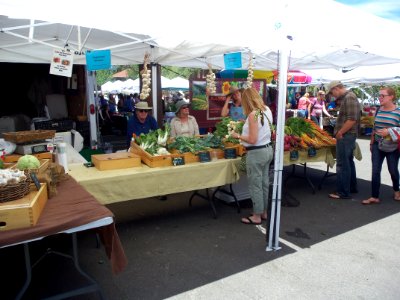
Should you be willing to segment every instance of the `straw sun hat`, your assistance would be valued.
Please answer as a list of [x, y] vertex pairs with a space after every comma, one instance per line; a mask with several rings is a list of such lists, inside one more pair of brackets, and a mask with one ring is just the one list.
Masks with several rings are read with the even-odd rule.
[[149, 107], [147, 102], [143, 101], [139, 101], [141, 102], [138, 102], [135, 106], [137, 110], [152, 110], [152, 107]]

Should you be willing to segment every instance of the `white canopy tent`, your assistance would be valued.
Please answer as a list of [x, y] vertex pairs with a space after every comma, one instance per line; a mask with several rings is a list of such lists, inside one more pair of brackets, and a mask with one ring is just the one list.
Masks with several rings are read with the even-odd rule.
[[[330, 0], [280, 1], [268, 0], [261, 2], [254, 0], [247, 1], [244, 8], [242, 1], [234, 0], [230, 2], [229, 9], [243, 7], [252, 22], [246, 23], [246, 16], [236, 22], [233, 30], [220, 29], [217, 21], [197, 22], [192, 20], [193, 10], [178, 0], [172, 0], [165, 2], [154, 2], [152, 13], [153, 20], [163, 20], [168, 15], [180, 17], [171, 17], [160, 26], [158, 22], [152, 22], [146, 14], [135, 15], [135, 23], [125, 18], [114, 18], [110, 21], [109, 4], [91, 0], [87, 1], [72, 0], [60, 10], [51, 10], [45, 9], [54, 5], [52, 0], [29, 1], [25, 0], [3, 0], [0, 4], [2, 35], [0, 53], [0, 61], [32, 62], [47, 63], [51, 56], [52, 48], [63, 48], [67, 45], [78, 52], [96, 49], [112, 49], [112, 65], [142, 63], [145, 51], [151, 52], [151, 62], [167, 65], [207, 68], [208, 62], [217, 69], [224, 69], [223, 53], [251, 50], [255, 58], [255, 68], [269, 70], [278, 68], [277, 59], [283, 37], [289, 36], [288, 53], [290, 57], [289, 69], [346, 68], [361, 66], [400, 62], [399, 52], [395, 45], [389, 47], [384, 43], [378, 43], [376, 39], [390, 41], [393, 33], [398, 31], [400, 24], [380, 18]], [[201, 5], [196, 6], [196, 16], [208, 16], [211, 11], [225, 14], [228, 8], [224, 2], [204, 0]], [[129, 9], [129, 5], [137, 11], [148, 11], [152, 1], [127, 4], [125, 0], [114, 0], [111, 6]], [[75, 55], [74, 64], [85, 64], [84, 55]], [[249, 55], [243, 55], [242, 64], [246, 68]], [[25, 18], [26, 20], [11, 19], [4, 16], [15, 18]], [[47, 22], [27, 21], [31, 19]]]
[[189, 80], [186, 79], [181, 77], [176, 77], [172, 79], [170, 79], [164, 78], [168, 80], [163, 81], [163, 76], [161, 80], [162, 88], [164, 90], [188, 90], [189, 88]]
[[[73, 62], [84, 64], [84, 58], [80, 53], [87, 49], [112, 49], [112, 64], [134, 64], [141, 63], [145, 52], [150, 51], [152, 62], [169, 65], [206, 68], [209, 63], [215, 68], [224, 68], [222, 53], [243, 51], [242, 64], [246, 68], [249, 56], [245, 53], [250, 51], [255, 58], [254, 66], [258, 69], [278, 69], [280, 73], [279, 88], [277, 131], [272, 221], [277, 217], [276, 227], [272, 225], [268, 249], [279, 249], [279, 224], [283, 161], [283, 132], [286, 96], [286, 77], [288, 69], [349, 68], [400, 62], [399, 45], [392, 43], [394, 32], [400, 32], [400, 24], [380, 18], [330, 0], [245, 1], [231, 0], [228, 7], [224, 1], [204, 0], [194, 9], [178, 0], [162, 1], [146, 1], [126, 3], [122, 0], [114, 0], [111, 5], [129, 10], [129, 5], [136, 11], [147, 12], [135, 15], [135, 23], [127, 18], [114, 18], [110, 21], [109, 4], [91, 0], [87, 1], [70, 0], [62, 9], [52, 10], [54, 1], [3, 0], [0, 4], [2, 33], [0, 39], [0, 61], [37, 62], [48, 63], [52, 48], [72, 47], [78, 52]], [[242, 17], [234, 20], [231, 28], [215, 19], [215, 15], [225, 15], [233, 9], [244, 11]], [[32, 22], [9, 19], [3, 16], [42, 20], [55, 23]], [[193, 18], [194, 14], [202, 17], [201, 21]], [[167, 21], [159, 25], [166, 16], [170, 16]], [[86, 26], [86, 28], [62, 24]]]
[[[140, 81], [138, 78], [134, 80], [130, 79], [123, 81], [119, 80], [113, 81], [109, 81], [105, 83], [101, 86], [101, 91], [104, 93], [114, 92], [119, 93], [125, 91], [131, 93], [140, 93]], [[169, 79], [161, 75], [161, 89], [172, 89], [177, 90], [175, 89], [188, 90], [189, 88], [189, 80], [180, 77], [172, 78], [174, 79]]]
[[400, 83], [400, 64], [391, 64], [387, 65], [365, 66], [358, 67], [351, 70], [345, 72], [334, 69], [303, 70], [313, 78], [312, 84], [322, 84], [327, 83], [333, 80], [340, 80], [344, 83], [353, 84], [393, 84]]
[[101, 91], [104, 93], [120, 93], [125, 91], [125, 93], [138, 93], [140, 92], [139, 87], [139, 79], [134, 80], [130, 79], [123, 81], [119, 80], [113, 81], [109, 81], [105, 83], [101, 86]]

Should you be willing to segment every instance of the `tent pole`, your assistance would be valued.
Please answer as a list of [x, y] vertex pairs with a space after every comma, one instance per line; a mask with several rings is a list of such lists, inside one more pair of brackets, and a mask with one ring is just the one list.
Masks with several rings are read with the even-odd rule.
[[282, 249], [279, 245], [280, 216], [281, 208], [282, 183], [283, 163], [284, 128], [285, 124], [286, 103], [287, 87], [288, 56], [286, 49], [281, 49], [279, 57], [279, 73], [278, 96], [278, 104], [276, 136], [275, 147], [274, 174], [274, 182], [272, 198], [272, 205], [270, 223], [270, 229], [268, 245], [266, 250], [269, 251]]
[[158, 74], [158, 70], [157, 65], [152, 63], [151, 66], [151, 78], [152, 76], [151, 82], [151, 86], [152, 94], [151, 92], [152, 98], [153, 116], [156, 120], [158, 123], [158, 106], [157, 108], [158, 100], [157, 102], [158, 96], [158, 88], [157, 90], [158, 82], [158, 78], [159, 78]]
[[[87, 112], [90, 128], [90, 141], [91, 149], [97, 149], [98, 145], [98, 131], [97, 124], [98, 126], [97, 117], [97, 107], [95, 101], [95, 97], [94, 93], [95, 91], [97, 96], [96, 79], [93, 71], [86, 71], [86, 82]], [[91, 107], [95, 108], [94, 109], [92, 114], [91, 111]]]

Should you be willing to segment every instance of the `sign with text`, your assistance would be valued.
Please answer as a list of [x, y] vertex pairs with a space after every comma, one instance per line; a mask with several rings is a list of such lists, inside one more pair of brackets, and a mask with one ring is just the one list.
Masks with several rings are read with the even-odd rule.
[[213, 94], [208, 96], [208, 102], [207, 119], [210, 120], [218, 120], [222, 118], [221, 116], [221, 112], [226, 100], [226, 95], [222, 94]]
[[224, 59], [225, 69], [231, 69], [242, 68], [242, 65], [241, 52], [238, 52], [234, 53], [224, 54]]
[[70, 77], [72, 76], [73, 60], [73, 55], [74, 54], [69, 51], [57, 49], [55, 49], [54, 48], [53, 55], [50, 66], [50, 74], [62, 76]]
[[102, 70], [106, 70], [111, 68], [111, 51], [109, 50], [96, 50], [94, 51], [88, 51], [86, 54], [86, 60], [87, 70], [91, 71]]

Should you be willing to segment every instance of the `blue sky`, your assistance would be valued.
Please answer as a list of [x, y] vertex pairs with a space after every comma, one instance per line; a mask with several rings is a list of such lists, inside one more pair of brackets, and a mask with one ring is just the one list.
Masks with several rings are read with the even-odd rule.
[[352, 6], [357, 8], [379, 16], [385, 18], [399, 22], [400, 22], [400, 0], [336, 0], [336, 1], [347, 5]]

